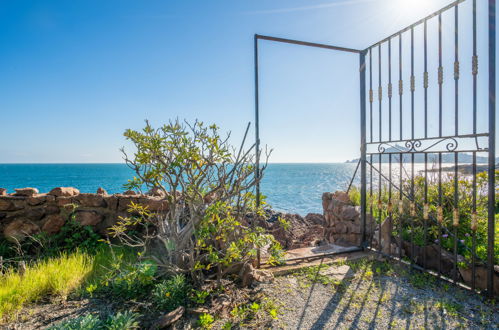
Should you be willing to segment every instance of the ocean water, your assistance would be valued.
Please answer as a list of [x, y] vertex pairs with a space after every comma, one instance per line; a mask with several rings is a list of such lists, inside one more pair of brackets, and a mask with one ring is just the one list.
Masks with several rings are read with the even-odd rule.
[[[261, 191], [267, 198], [267, 202], [275, 209], [304, 215], [311, 212], [322, 213], [321, 197], [323, 192], [341, 189], [346, 189], [357, 164], [337, 163], [329, 164], [269, 164], [262, 183]], [[124, 164], [0, 164], [0, 187], [7, 188], [9, 192], [13, 192], [14, 188], [29, 187], [35, 187], [41, 192], [47, 192], [57, 186], [69, 186], [78, 188], [82, 192], [95, 193], [100, 186], [110, 193], [119, 193], [124, 191], [123, 184], [133, 177], [133, 172]]]

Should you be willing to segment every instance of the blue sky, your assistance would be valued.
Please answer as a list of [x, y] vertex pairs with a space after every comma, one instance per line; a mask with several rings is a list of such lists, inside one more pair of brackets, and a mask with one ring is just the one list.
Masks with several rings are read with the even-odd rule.
[[[2, 142], [0, 146], [0, 162], [122, 162], [119, 148], [125, 144], [122, 134], [126, 128], [140, 128], [146, 118], [158, 125], [176, 117], [214, 122], [225, 129], [233, 131], [234, 142], [238, 141], [247, 122], [253, 120], [253, 33], [333, 44], [355, 48], [364, 48], [448, 3], [442, 0], [355, 0], [313, 1], [309, 0], [251, 1], [13, 1], [0, 0], [0, 98]], [[261, 41], [261, 141], [275, 149], [272, 162], [335, 162], [358, 157], [359, 151], [358, 76], [358, 56]], [[483, 15], [486, 1], [479, 0], [481, 19], [479, 25], [480, 68], [482, 75], [479, 83], [484, 91], [486, 79], [486, 22]], [[463, 76], [470, 59], [463, 52]], [[444, 27], [452, 29], [450, 17], [444, 17]], [[487, 95], [480, 94], [480, 106], [484, 108]], [[463, 108], [469, 106], [469, 98], [463, 97]], [[461, 33], [465, 39], [470, 36], [469, 31]], [[463, 118], [463, 130], [470, 121]], [[464, 77], [462, 90], [468, 89]], [[485, 112], [479, 116], [484, 125]], [[449, 37], [447, 47], [453, 48]]]

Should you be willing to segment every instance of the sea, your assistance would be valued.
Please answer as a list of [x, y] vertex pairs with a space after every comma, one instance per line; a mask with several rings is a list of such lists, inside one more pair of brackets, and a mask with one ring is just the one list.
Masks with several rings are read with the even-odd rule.
[[[346, 189], [356, 169], [357, 163], [270, 163], [266, 169], [261, 186], [261, 191], [266, 197], [266, 201], [276, 210], [305, 215], [309, 213], [322, 213], [321, 195], [325, 192], [332, 192]], [[133, 178], [133, 171], [124, 164], [0, 164], [0, 188], [6, 188], [10, 194], [15, 188], [32, 187], [36, 188], [42, 193], [50, 191], [54, 187], [66, 186], [78, 188], [81, 192], [90, 193], [95, 193], [100, 186], [110, 193], [121, 193], [125, 191], [123, 186], [129, 179]], [[357, 186], [360, 181], [360, 170], [352, 183]], [[388, 171], [387, 164], [382, 164], [382, 171], [387, 175]], [[415, 164], [417, 172], [421, 170], [423, 164]], [[373, 179], [376, 183], [378, 177], [377, 173], [373, 171]], [[404, 168], [406, 172], [411, 166], [405, 163]], [[397, 166], [394, 165], [393, 170], [397, 171]]]

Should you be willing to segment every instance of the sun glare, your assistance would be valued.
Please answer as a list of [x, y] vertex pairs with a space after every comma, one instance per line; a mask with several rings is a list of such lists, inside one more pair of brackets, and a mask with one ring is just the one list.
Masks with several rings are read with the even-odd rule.
[[423, 13], [430, 3], [429, 0], [396, 0], [396, 7], [399, 14], [405, 17], [410, 17], [412, 16], [416, 18], [416, 17], [420, 16], [421, 13]]

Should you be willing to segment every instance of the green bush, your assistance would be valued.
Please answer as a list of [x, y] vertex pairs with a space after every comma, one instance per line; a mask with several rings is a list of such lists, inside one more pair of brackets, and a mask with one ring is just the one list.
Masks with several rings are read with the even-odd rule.
[[[255, 175], [255, 146], [246, 149], [243, 142], [238, 147], [230, 145], [228, 137], [222, 137], [216, 125], [207, 126], [197, 121], [192, 124], [176, 120], [155, 129], [149, 123], [140, 131], [126, 130], [125, 137], [135, 146], [130, 158], [123, 149], [125, 163], [135, 171], [135, 177], [127, 183], [126, 188], [140, 191], [144, 188], [161, 190], [165, 195], [165, 206], [162, 214], [157, 214], [140, 205], [132, 204], [128, 212], [137, 216], [121, 219], [110, 231], [111, 236], [120, 239], [124, 244], [136, 246], [140, 243], [144, 254], [157, 260], [165, 273], [174, 274], [180, 272], [189, 273], [193, 281], [198, 284], [203, 282], [206, 276], [215, 274], [219, 284], [224, 276], [228, 275], [237, 264], [250, 263], [256, 257], [258, 249], [268, 245], [272, 254], [269, 262], [279, 262], [282, 252], [272, 235], [268, 235], [264, 230], [253, 225], [251, 219], [265, 216], [261, 205], [257, 207], [253, 191], [259, 179]], [[264, 174], [267, 159], [262, 155], [260, 173]], [[129, 235], [129, 229], [141, 227], [140, 235]]]
[[104, 276], [103, 280], [100, 284], [100, 289], [107, 293], [112, 294], [115, 298], [130, 299], [134, 299], [146, 296], [150, 291], [154, 282], [157, 269], [157, 265], [153, 262], [148, 260], [144, 260], [131, 264], [116, 264], [114, 269]]
[[190, 290], [190, 286], [185, 276], [180, 274], [174, 276], [155, 285], [152, 291], [152, 295], [155, 306], [159, 309], [164, 310], [168, 312], [173, 310], [181, 306], [185, 306], [188, 302], [189, 294]]

